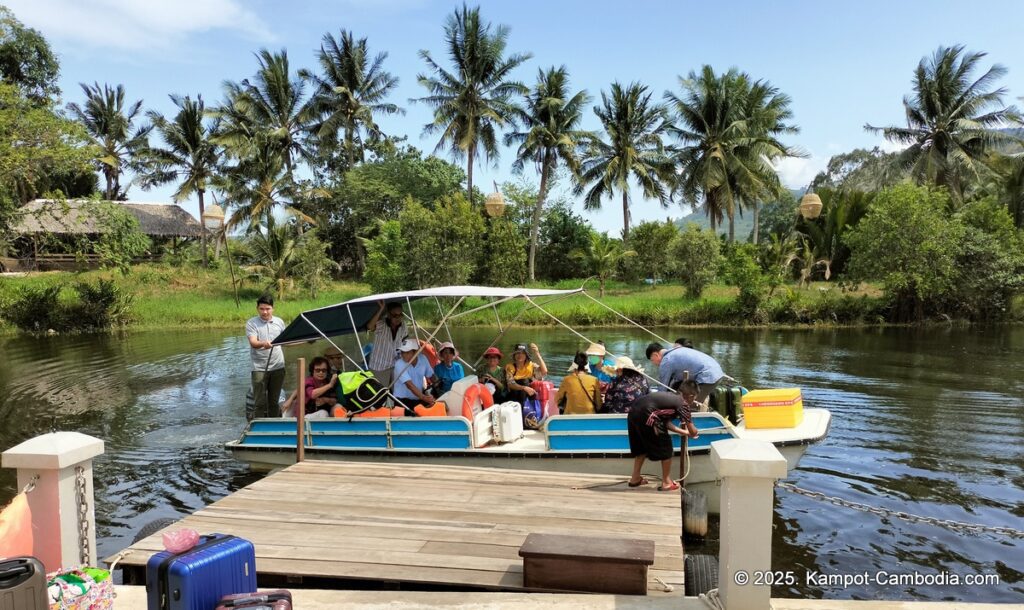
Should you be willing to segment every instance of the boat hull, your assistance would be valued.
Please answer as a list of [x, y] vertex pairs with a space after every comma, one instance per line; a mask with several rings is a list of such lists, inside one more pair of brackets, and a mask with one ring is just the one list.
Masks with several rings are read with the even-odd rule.
[[[381, 420], [377, 422], [313, 421], [307, 432], [305, 455], [310, 459], [357, 462], [471, 466], [566, 473], [569, 480], [574, 472], [628, 476], [634, 460], [629, 455], [623, 416], [555, 416], [542, 430], [527, 431], [525, 437], [511, 444], [473, 447], [472, 426], [464, 418]], [[688, 449], [687, 489], [704, 491], [708, 498], [709, 511], [716, 514], [719, 509], [718, 479], [710, 457], [710, 444], [718, 439], [743, 438], [772, 442], [786, 459], [788, 470], [794, 469], [809, 445], [826, 437], [831, 416], [825, 409], [808, 409], [808, 419], [795, 429], [747, 430], [742, 425], [733, 427], [715, 413], [695, 414], [694, 420], [702, 434]], [[256, 471], [271, 471], [295, 463], [295, 421], [283, 420], [265, 420], [258, 426], [251, 425], [242, 439], [226, 443], [235, 458], [248, 463]], [[643, 469], [648, 478], [659, 479], [658, 466], [648, 463]]]

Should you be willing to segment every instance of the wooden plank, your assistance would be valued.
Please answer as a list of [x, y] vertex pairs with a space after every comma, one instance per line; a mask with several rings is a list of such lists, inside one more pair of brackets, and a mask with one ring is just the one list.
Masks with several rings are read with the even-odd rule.
[[[588, 538], [643, 539], [655, 547], [647, 591], [663, 596], [655, 576], [674, 586], [682, 582], [678, 496], [624, 489], [624, 477], [504, 470], [487, 468], [306, 461], [273, 474], [206, 507], [177, 524], [206, 532], [234, 533], [255, 542], [258, 571], [263, 574], [377, 581], [500, 590], [524, 590], [522, 563], [517, 551], [530, 534], [574, 534]], [[151, 554], [163, 548], [158, 535], [133, 545], [123, 564], [140, 567]]]
[[530, 534], [520, 549], [519, 555], [524, 558], [533, 557], [556, 558], [571, 557], [577, 560], [606, 560], [624, 563], [649, 565], [653, 563], [655, 554], [655, 545], [652, 541], [646, 540], [548, 534]]

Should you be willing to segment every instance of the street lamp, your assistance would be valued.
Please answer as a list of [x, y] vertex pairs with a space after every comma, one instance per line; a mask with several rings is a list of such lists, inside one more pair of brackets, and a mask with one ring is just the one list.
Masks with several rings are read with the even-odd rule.
[[[219, 246], [219, 241], [222, 237], [224, 241], [225, 250], [231, 275], [234, 298], [236, 302], [236, 307], [240, 307], [240, 303], [237, 290], [237, 284], [227, 240], [224, 211], [220, 206], [215, 203], [206, 208], [201, 217], [204, 229], [210, 231], [214, 236], [215, 241]], [[204, 259], [205, 257], [205, 244], [204, 242]]]

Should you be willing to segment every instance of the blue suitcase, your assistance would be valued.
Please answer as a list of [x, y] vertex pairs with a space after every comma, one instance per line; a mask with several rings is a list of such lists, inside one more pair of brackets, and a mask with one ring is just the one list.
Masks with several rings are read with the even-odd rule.
[[147, 563], [146, 582], [148, 610], [213, 610], [222, 596], [257, 591], [254, 547], [251, 542], [231, 535], [212, 534], [201, 537], [197, 546], [177, 555], [166, 551], [153, 555]]

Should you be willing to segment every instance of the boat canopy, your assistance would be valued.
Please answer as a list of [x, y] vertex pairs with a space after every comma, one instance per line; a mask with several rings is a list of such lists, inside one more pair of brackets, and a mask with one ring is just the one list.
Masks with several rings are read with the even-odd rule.
[[564, 296], [583, 292], [582, 288], [569, 290], [489, 287], [481, 286], [446, 286], [407, 291], [369, 295], [341, 303], [303, 312], [273, 341], [273, 345], [286, 345], [355, 333], [365, 330], [368, 323], [379, 308], [379, 303], [399, 302], [407, 304], [423, 298], [460, 298], [477, 297], [494, 299], [488, 306], [515, 299], [554, 296]]

